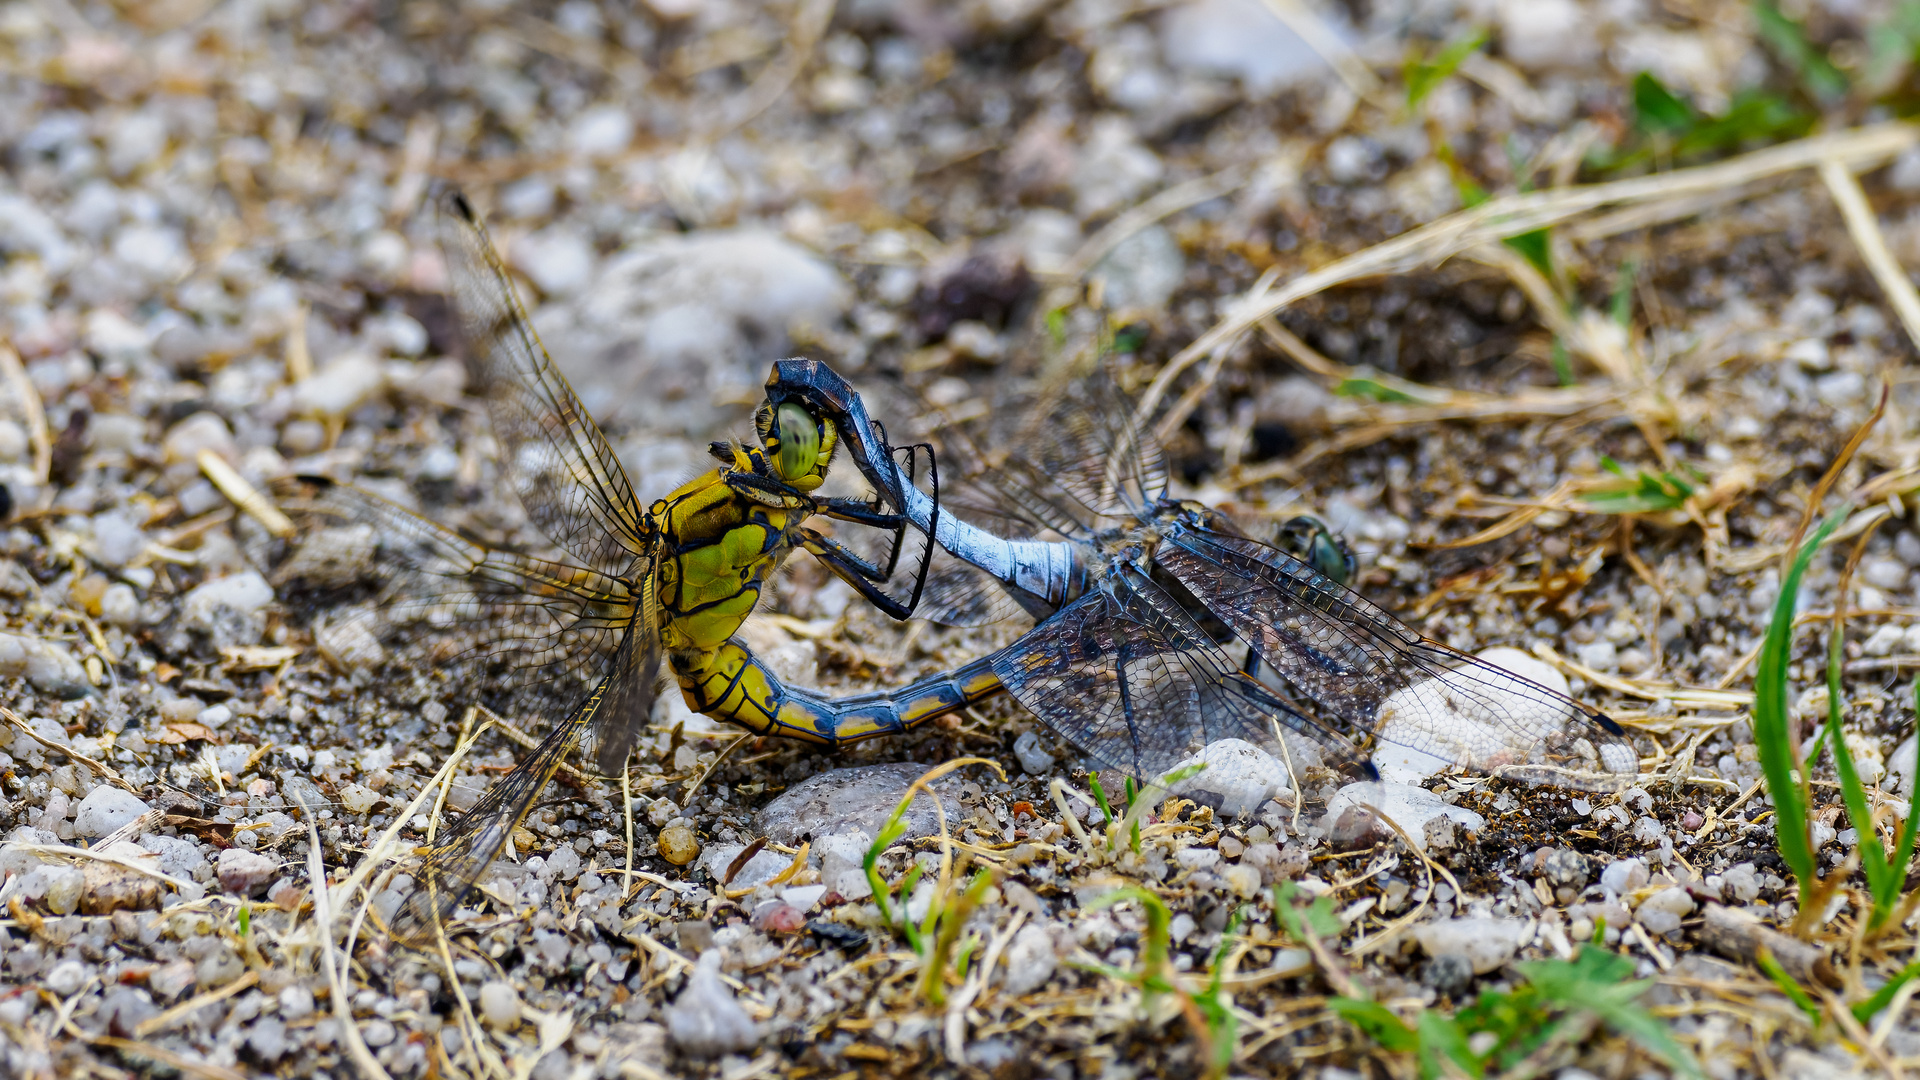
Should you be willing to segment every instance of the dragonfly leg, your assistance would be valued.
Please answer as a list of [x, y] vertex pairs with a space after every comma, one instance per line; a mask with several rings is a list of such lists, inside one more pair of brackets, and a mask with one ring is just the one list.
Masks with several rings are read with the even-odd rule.
[[815, 500], [782, 481], [775, 478], [737, 471], [722, 471], [723, 480], [730, 490], [753, 502], [763, 505], [792, 510], [808, 509], [815, 505]]
[[808, 528], [802, 532], [801, 548], [814, 556], [836, 576], [854, 588], [862, 597], [892, 618], [903, 621], [910, 618], [916, 602], [901, 603], [878, 588], [875, 583], [887, 580], [890, 576], [890, 568], [883, 568], [861, 557], [836, 541]]
[[833, 497], [821, 500], [820, 512], [831, 518], [889, 530], [901, 528], [910, 523], [910, 519], [904, 514], [881, 511], [862, 500], [844, 497]]

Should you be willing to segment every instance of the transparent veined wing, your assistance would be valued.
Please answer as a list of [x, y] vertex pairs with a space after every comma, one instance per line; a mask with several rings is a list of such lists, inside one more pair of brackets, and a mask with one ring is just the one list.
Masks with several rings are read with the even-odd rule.
[[456, 191], [441, 199], [442, 230], [452, 296], [466, 342], [472, 390], [486, 401], [508, 480], [535, 525], [556, 545], [589, 568], [610, 575], [625, 575], [635, 558], [647, 552], [644, 520], [624, 471], [605, 438], [547, 354], [515, 296], [510, 280], [475, 211]]
[[1134, 567], [1123, 566], [995, 657], [993, 669], [1012, 695], [1056, 731], [1100, 763], [1149, 784], [1210, 744], [1232, 737], [1283, 755], [1282, 730], [1311, 739], [1329, 766], [1359, 762], [1357, 751], [1348, 743], [1298, 713], [1256, 681], [1244, 675], [1174, 599]]
[[316, 628], [321, 648], [337, 653], [355, 650], [358, 663], [375, 667], [392, 650], [420, 649], [426, 662], [472, 656], [500, 666], [507, 686], [522, 691], [516, 705], [549, 717], [570, 713], [579, 696], [607, 674], [631, 634], [639, 651], [636, 669], [652, 672], [599, 711], [605, 737], [594, 739], [605, 771], [616, 771], [650, 710], [659, 662], [657, 615], [651, 591], [652, 575], [644, 562], [633, 583], [593, 570], [488, 547], [367, 491], [319, 478], [281, 480], [274, 488], [276, 502], [293, 517], [300, 531], [269, 572], [277, 589], [331, 608], [346, 606], [351, 615]]
[[1615, 790], [1634, 782], [1639, 759], [1626, 732], [1602, 713], [1508, 671], [1423, 638], [1385, 611], [1283, 552], [1258, 542], [1182, 522], [1166, 530], [1155, 560], [1284, 678], [1358, 736], [1369, 736], [1479, 771], [1521, 780], [1587, 790]]
[[435, 837], [424, 862], [415, 872], [413, 886], [396, 911], [391, 930], [401, 941], [419, 947], [432, 943], [436, 925], [444, 923], [511, 841], [513, 832], [576, 745], [589, 736], [605, 706], [636, 678], [625, 665], [608, 676], [513, 769], [493, 785], [481, 800]]

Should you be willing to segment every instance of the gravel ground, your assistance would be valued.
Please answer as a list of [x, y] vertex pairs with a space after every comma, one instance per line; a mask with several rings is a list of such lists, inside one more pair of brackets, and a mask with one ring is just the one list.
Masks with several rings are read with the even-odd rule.
[[[1785, 74], [1745, 16], [1705, 6], [1535, 0], [1334, 6], [1291, 17], [1344, 43], [1332, 65], [1256, 0], [1163, 5], [1030, 1], [519, 3], [0, 3], [0, 496], [0, 701], [18, 721], [0, 732], [0, 1069], [9, 1075], [374, 1076], [1157, 1076], [1205, 1069], [1185, 1019], [1087, 964], [1135, 970], [1152, 941], [1143, 904], [1097, 905], [1117, 885], [1145, 885], [1171, 910], [1172, 967], [1204, 972], [1244, 903], [1229, 986], [1240, 1020], [1235, 1075], [1411, 1073], [1324, 1008], [1343, 976], [1403, 1014], [1517, 986], [1512, 960], [1562, 955], [1597, 931], [1659, 983], [1647, 998], [1713, 1076], [1824, 1077], [1920, 1056], [1904, 997], [1862, 1040], [1812, 1028], [1728, 940], [1725, 910], [1784, 927], [1795, 915], [1742, 695], [1808, 493], [1889, 379], [1892, 403], [1839, 488], [1920, 463], [1910, 343], [1822, 187], [1805, 171], [1657, 221], [1555, 233], [1555, 288], [1601, 312], [1631, 265], [1628, 331], [1563, 359], [1522, 271], [1465, 259], [1322, 290], [1171, 382], [1167, 402], [1195, 389], [1167, 440], [1179, 489], [1256, 523], [1314, 508], [1356, 548], [1365, 592], [1458, 649], [1511, 646], [1634, 730], [1647, 777], [1626, 793], [1584, 796], [1444, 775], [1392, 794], [1430, 858], [1339, 811], [1337, 779], [1310, 777], [1306, 805], [1195, 795], [1162, 807], [1134, 851], [1082, 839], [1100, 820], [1073, 753], [1008, 702], [838, 755], [732, 737], [665, 701], [627, 782], [563, 777], [437, 957], [390, 946], [354, 916], [393, 910], [394, 865], [340, 887], [446, 760], [479, 703], [516, 715], [481, 667], [430, 641], [370, 669], [321, 654], [329, 612], [274, 590], [270, 530], [214, 482], [312, 473], [352, 481], [505, 545], [546, 546], [498, 481], [485, 414], [463, 391], [430, 195], [457, 184], [485, 209], [544, 336], [650, 501], [702, 465], [708, 439], [743, 434], [769, 359], [803, 352], [850, 375], [899, 434], [947, 436], [1044, 370], [1055, 335], [1119, 327], [1121, 376], [1137, 393], [1263, 278], [1287, 281], [1462, 207], [1443, 149], [1490, 192], [1579, 178], [1583, 153], [1628, 140], [1634, 76], [1647, 69], [1708, 113]], [[1902, 677], [1920, 662], [1920, 539], [1893, 478], [1849, 592], [1848, 738], [1868, 782], [1903, 798], [1915, 778], [1912, 708]], [[936, 784], [961, 858], [1000, 875], [956, 928], [974, 963], [928, 1005], [916, 956], [883, 928], [859, 861], [886, 811], [923, 769], [963, 754], [989, 758]], [[792, 681], [851, 693], [949, 667], [1016, 633], [892, 625], [801, 559], [747, 641]], [[1688, 510], [1616, 517], [1547, 496], [1613, 460], [1698, 481]], [[1920, 260], [1920, 151], [1864, 178], [1895, 257]], [[1283, 880], [1335, 900], [1337, 973], [1280, 936], [1267, 887]], [[1568, 1078], [1659, 1073], [1658, 1059], [1600, 1028], [1539, 1064]], [[1409, 112], [1399, 65], [1476, 26], [1488, 46]], [[524, 750], [497, 724], [451, 774], [447, 807], [468, 807]], [[922, 799], [883, 872], [940, 868], [940, 813]], [[1791, 685], [1796, 718], [1824, 716], [1823, 643], [1804, 633]], [[1815, 788], [1821, 863], [1839, 866], [1858, 841], [1828, 786]], [[1590, 396], [1578, 408], [1471, 411], [1464, 400], [1546, 400], [1561, 361]], [[1884, 12], [1840, 4], [1807, 17], [1822, 41], [1858, 41]], [[1800, 609], [1831, 611], [1852, 542], [1814, 560]], [[1900, 933], [1848, 969], [1854, 1001], [1912, 956]], [[1351, 374], [1423, 383], [1437, 398], [1336, 394]], [[1485, 543], [1447, 546], [1542, 498], [1549, 509]], [[399, 822], [397, 854], [425, 838], [426, 810]], [[1847, 941], [1859, 898], [1831, 912], [1827, 940]], [[1835, 107], [1833, 127], [1885, 116]]]

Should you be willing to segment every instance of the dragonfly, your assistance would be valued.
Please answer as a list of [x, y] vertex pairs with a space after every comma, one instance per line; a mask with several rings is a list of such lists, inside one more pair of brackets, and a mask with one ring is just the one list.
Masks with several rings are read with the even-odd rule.
[[[1281, 754], [1318, 753], [1322, 764], [1377, 776], [1366, 749], [1401, 748], [1506, 779], [1584, 790], [1619, 790], [1634, 782], [1640, 761], [1628, 734], [1604, 713], [1530, 680], [1422, 635], [1351, 589], [1351, 554], [1311, 518], [1281, 528], [1277, 546], [1247, 536], [1225, 515], [1201, 503], [1170, 497], [1165, 453], [1111, 379], [1098, 370], [1068, 385], [1027, 443], [987, 472], [1000, 497], [999, 520], [1023, 523], [1025, 536], [1004, 536], [939, 506], [902, 471], [855, 389], [818, 360], [777, 362], [766, 396], [776, 408], [796, 404], [838, 423], [847, 452], [874, 487], [936, 544], [1039, 621], [1013, 644], [963, 667], [970, 693], [1002, 689], [1096, 762], [1151, 785], [1223, 738], [1238, 738]], [[928, 609], [981, 610], [975, 593], [953, 600], [938, 581], [926, 597]], [[1271, 670], [1283, 691], [1255, 676], [1258, 665]], [[1236, 642], [1247, 650], [1238, 663], [1225, 647]]]
[[[836, 744], [903, 729], [912, 711], [857, 709], [838, 713], [823, 727], [819, 710], [782, 710], [777, 679], [734, 636], [790, 553], [804, 550], [890, 615], [905, 619], [926, 579], [924, 558], [912, 593], [903, 600], [877, 587], [897, 571], [906, 520], [867, 500], [817, 495], [839, 443], [837, 423], [794, 401], [757, 410], [755, 441], [712, 443], [716, 466], [644, 508], [605, 437], [540, 343], [477, 213], [453, 192], [441, 204], [442, 237], [473, 390], [486, 403], [506, 485], [557, 554], [553, 559], [488, 545], [360, 488], [317, 477], [290, 478], [276, 489], [277, 500], [300, 521], [302, 538], [277, 558], [273, 582], [294, 595], [359, 598], [343, 621], [315, 624], [321, 650], [351, 666], [386, 660], [389, 647], [423, 646], [428, 665], [465, 655], [494, 663], [521, 684], [529, 707], [559, 718], [546, 738], [433, 842], [389, 928], [403, 943], [424, 944], [502, 852], [546, 785], [577, 747], [591, 755], [602, 774], [618, 774], [650, 717], [665, 661], [690, 708], [759, 734]], [[816, 514], [893, 533], [892, 553], [884, 563], [867, 559], [807, 523]]]

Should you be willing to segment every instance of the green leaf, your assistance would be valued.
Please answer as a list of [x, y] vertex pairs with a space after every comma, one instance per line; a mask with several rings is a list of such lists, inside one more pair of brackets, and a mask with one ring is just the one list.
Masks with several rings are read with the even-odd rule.
[[1631, 136], [1614, 151], [1597, 154], [1590, 160], [1600, 172], [1614, 172], [1652, 162], [1664, 166], [1743, 147], [1799, 137], [1811, 129], [1820, 117], [1776, 93], [1752, 88], [1736, 91], [1726, 113], [1718, 116], [1698, 112], [1649, 73], [1641, 73], [1633, 82], [1635, 118]]
[[1754, 684], [1753, 729], [1768, 792], [1776, 809], [1775, 838], [1780, 854], [1798, 881], [1801, 904], [1804, 908], [1818, 879], [1810, 837], [1806, 793], [1794, 774], [1801, 764], [1796, 760], [1787, 707], [1787, 669], [1790, 661], [1796, 600], [1805, 571], [1826, 538], [1845, 521], [1852, 508], [1850, 503], [1843, 503], [1827, 517], [1796, 553], [1780, 589], [1757, 662]]
[[1101, 784], [1097, 772], [1089, 772], [1088, 777], [1090, 788], [1098, 807], [1101, 811], [1107, 825], [1111, 826], [1114, 820], [1114, 816], [1110, 804]]
[[1645, 132], [1681, 132], [1691, 129], [1700, 119], [1691, 106], [1675, 95], [1657, 78], [1649, 72], [1642, 72], [1632, 81], [1632, 90], [1636, 127]]
[[1651, 980], [1626, 981], [1636, 966], [1630, 958], [1587, 945], [1570, 961], [1553, 960], [1517, 962], [1513, 967], [1548, 999], [1565, 1007], [1590, 1011], [1621, 1035], [1628, 1037], [1678, 1071], [1690, 1077], [1703, 1076], [1696, 1062], [1673, 1038], [1666, 1025], [1635, 1002], [1653, 985]]
[[1404, 1053], [1419, 1049], [1419, 1040], [1414, 1031], [1390, 1011], [1378, 1003], [1358, 999], [1335, 996], [1327, 999], [1327, 1006], [1331, 1011], [1345, 1019], [1378, 1044], [1389, 1051]]
[[1758, 36], [1799, 79], [1810, 95], [1821, 101], [1833, 102], [1845, 97], [1848, 89], [1848, 78], [1827, 56], [1825, 52], [1808, 40], [1801, 25], [1784, 14], [1773, 0], [1757, 0], [1754, 7]]
[[1531, 265], [1549, 278], [1553, 277], [1550, 231], [1543, 228], [1506, 238], [1503, 242], [1508, 246], [1523, 255]]
[[1414, 396], [1371, 377], [1350, 377], [1342, 380], [1334, 389], [1337, 396], [1366, 399], [1385, 403], [1417, 403], [1419, 399]]
[[1409, 61], [1403, 69], [1403, 79], [1407, 88], [1407, 99], [1409, 110], [1416, 109], [1431, 92], [1454, 73], [1467, 57], [1485, 45], [1489, 38], [1488, 30], [1477, 28], [1441, 47], [1427, 57]]
[[1453, 1019], [1431, 1010], [1423, 1010], [1418, 1016], [1416, 1028], [1419, 1040], [1419, 1057], [1422, 1076], [1434, 1080], [1446, 1074], [1438, 1058], [1442, 1053], [1475, 1080], [1485, 1077], [1485, 1063], [1470, 1047], [1467, 1034]]
[[1775, 984], [1807, 1017], [1810, 1023], [1817, 1029], [1822, 1026], [1822, 1014], [1820, 1008], [1791, 975], [1784, 970], [1772, 953], [1765, 945], [1760, 945], [1755, 956], [1756, 962]]
[[1656, 477], [1643, 470], [1631, 475], [1610, 457], [1603, 457], [1601, 467], [1621, 478], [1621, 482], [1586, 492], [1580, 498], [1593, 512], [1619, 514], [1657, 513], [1681, 508], [1694, 493], [1695, 486], [1669, 470]]
[[1888, 1006], [1901, 987], [1920, 974], [1920, 961], [1909, 964], [1868, 998], [1850, 1006], [1850, 1010], [1857, 1021], [1864, 1026], [1869, 1024], [1875, 1015]]

